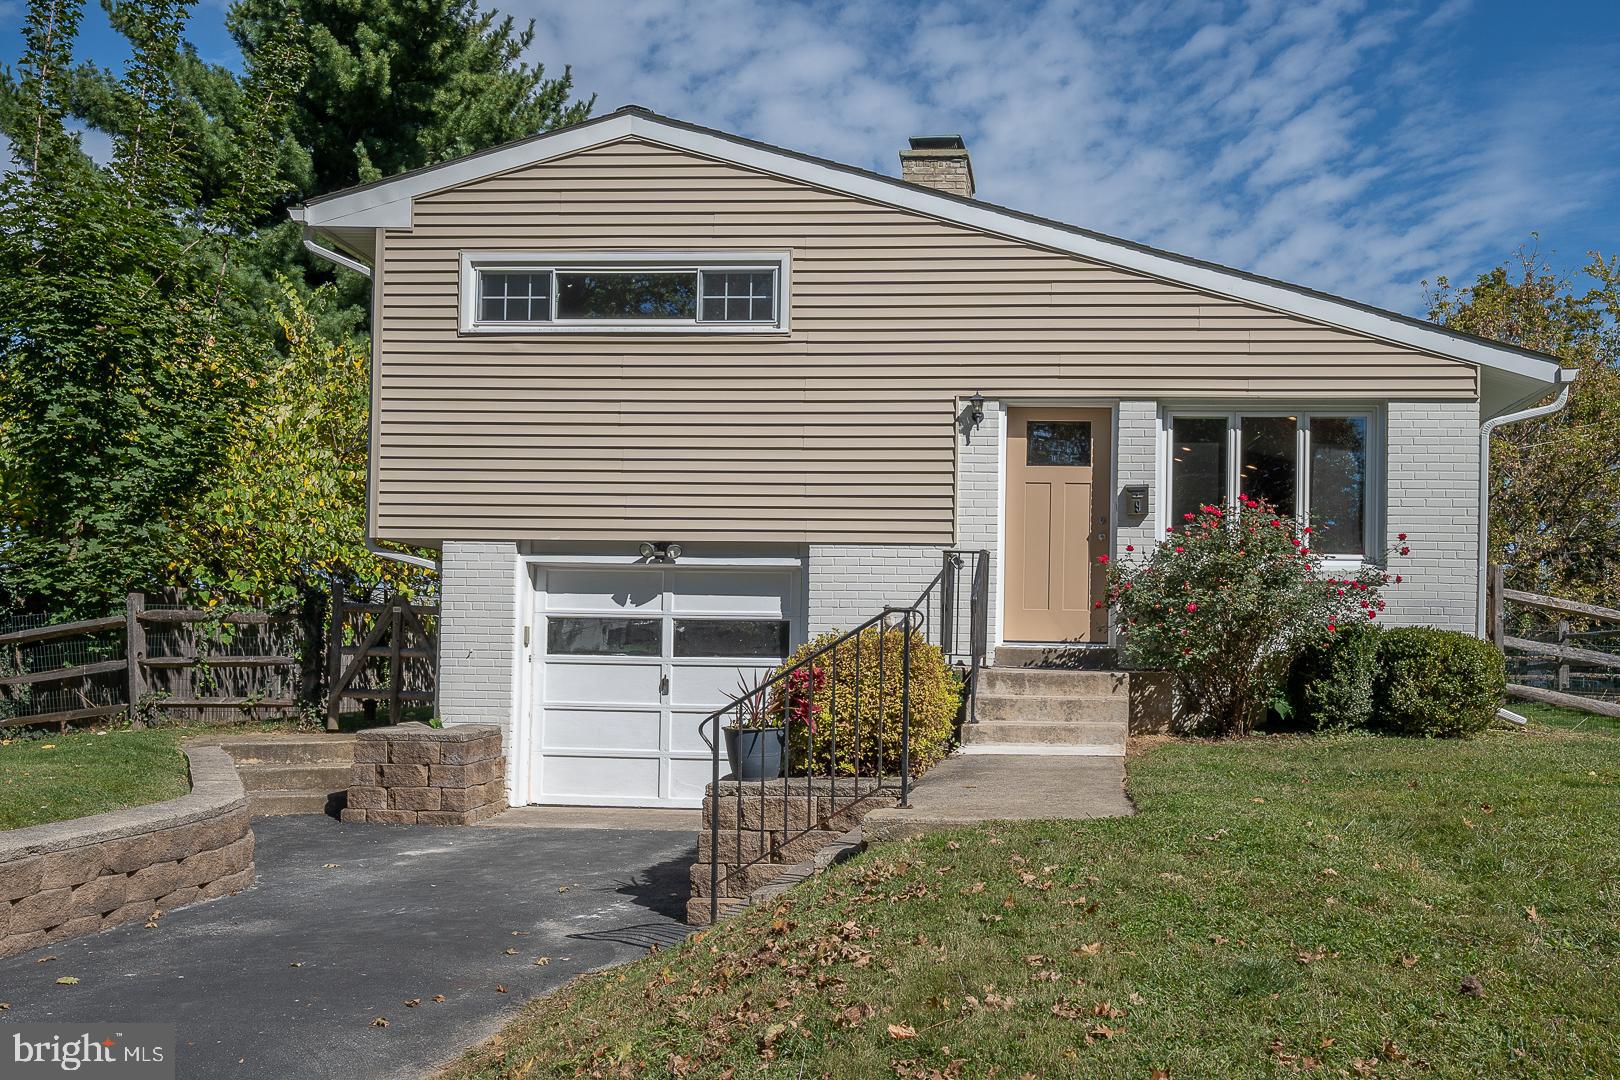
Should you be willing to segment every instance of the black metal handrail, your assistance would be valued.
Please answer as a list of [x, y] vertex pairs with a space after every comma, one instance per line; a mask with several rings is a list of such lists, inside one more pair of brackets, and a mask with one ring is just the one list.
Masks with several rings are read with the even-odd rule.
[[[940, 571], [911, 605], [890, 607], [756, 684], [703, 719], [697, 730], [711, 752], [711, 783], [707, 807], [710, 919], [718, 919], [722, 884], [776, 855], [798, 838], [827, 824], [848, 808], [882, 791], [896, 792], [901, 807], [910, 805], [911, 654], [917, 635], [939, 646], [947, 659], [967, 668], [969, 693], [973, 692], [987, 644], [989, 552], [946, 550]], [[755, 731], [753, 756], [737, 762], [735, 773], [723, 779], [720, 765], [728, 731]], [[886, 725], [898, 694], [898, 748], [885, 745]], [[845, 694], [849, 732], [843, 757], [839, 754], [840, 694]], [[899, 635], [898, 687], [890, 670], [891, 635]], [[868, 648], [877, 648], [875, 689], [862, 661]], [[971, 584], [964, 608], [958, 579], [971, 562]], [[892, 775], [885, 764], [894, 749], [899, 753]], [[967, 649], [959, 648], [965, 623]], [[825, 731], [818, 731], [818, 719], [825, 715]], [[731, 817], [730, 828], [722, 829], [722, 817]]]

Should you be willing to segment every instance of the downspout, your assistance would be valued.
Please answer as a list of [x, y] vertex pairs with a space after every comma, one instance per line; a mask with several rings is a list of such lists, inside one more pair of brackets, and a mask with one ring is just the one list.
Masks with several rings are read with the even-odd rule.
[[[364, 546], [368, 552], [381, 559], [422, 569], [438, 572], [439, 567], [437, 561], [414, 555], [382, 548], [373, 538], [370, 515], [370, 493], [368, 489], [365, 502]], [[303, 236], [303, 246], [313, 254], [366, 277], [369, 282], [372, 278], [372, 269], [365, 264], [319, 244], [310, 236], [309, 229], [305, 226]], [[367, 450], [366, 473], [369, 484], [370, 470], [370, 426], [368, 422], [367, 429]]]
[[1476, 633], [1481, 640], [1487, 637], [1488, 567], [1489, 562], [1490, 508], [1489, 469], [1490, 465], [1490, 438], [1496, 429], [1506, 424], [1539, 418], [1559, 412], [1566, 404], [1576, 369], [1560, 369], [1561, 386], [1556, 398], [1548, 404], [1490, 418], [1482, 423], [1480, 429], [1479, 476], [1479, 534], [1477, 580]]

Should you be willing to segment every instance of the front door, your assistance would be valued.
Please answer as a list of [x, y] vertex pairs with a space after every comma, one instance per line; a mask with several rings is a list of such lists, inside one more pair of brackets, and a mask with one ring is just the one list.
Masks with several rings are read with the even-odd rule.
[[1105, 568], [1097, 559], [1108, 552], [1108, 514], [1110, 481], [1111, 415], [1108, 410], [1011, 408], [1008, 412], [1007, 456], [1005, 640], [1033, 642], [1104, 642], [1107, 637], [1107, 611], [1095, 605], [1105, 597]]

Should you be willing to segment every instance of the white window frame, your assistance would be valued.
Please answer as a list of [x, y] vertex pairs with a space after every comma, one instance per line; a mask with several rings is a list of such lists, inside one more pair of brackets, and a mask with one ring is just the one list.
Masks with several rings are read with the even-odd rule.
[[1309, 509], [1311, 470], [1309, 432], [1312, 419], [1358, 417], [1367, 420], [1367, 460], [1363, 542], [1365, 555], [1319, 551], [1326, 567], [1350, 569], [1383, 562], [1384, 488], [1384, 411], [1380, 406], [1363, 404], [1330, 404], [1291, 407], [1232, 405], [1224, 404], [1205, 406], [1190, 402], [1160, 409], [1160, 466], [1158, 470], [1157, 529], [1161, 538], [1169, 527], [1183, 524], [1171, 520], [1174, 460], [1174, 423], [1177, 418], [1221, 419], [1226, 422], [1227, 509], [1235, 509], [1241, 489], [1241, 417], [1297, 416], [1296, 435], [1295, 507], [1285, 509], [1303, 526], [1310, 526]]
[[[782, 334], [790, 331], [790, 304], [791, 253], [787, 251], [680, 251], [570, 252], [511, 252], [463, 251], [460, 257], [459, 292], [459, 325], [462, 334]], [[480, 318], [479, 283], [483, 271], [552, 273], [551, 304], [558, 302], [555, 272], [655, 272], [688, 271], [774, 272], [775, 278], [775, 320], [755, 322], [701, 322], [702, 289], [699, 277], [694, 319], [614, 321], [590, 319], [555, 319], [543, 322], [485, 322]]]

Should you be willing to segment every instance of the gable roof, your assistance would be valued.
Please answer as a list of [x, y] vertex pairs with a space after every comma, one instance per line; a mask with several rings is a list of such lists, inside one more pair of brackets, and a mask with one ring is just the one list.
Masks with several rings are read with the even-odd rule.
[[1088, 259], [1472, 365], [1493, 376], [1488, 394], [1482, 384], [1482, 415], [1496, 415], [1540, 398], [1551, 387], [1573, 380], [1575, 372], [1551, 356], [1517, 348], [1326, 293], [1140, 244], [1012, 209], [919, 186], [888, 176], [658, 115], [638, 106], [628, 105], [600, 117], [309, 200], [289, 213], [308, 228], [339, 235], [358, 229], [411, 229], [414, 198], [623, 139], [638, 138], [837, 192]]

